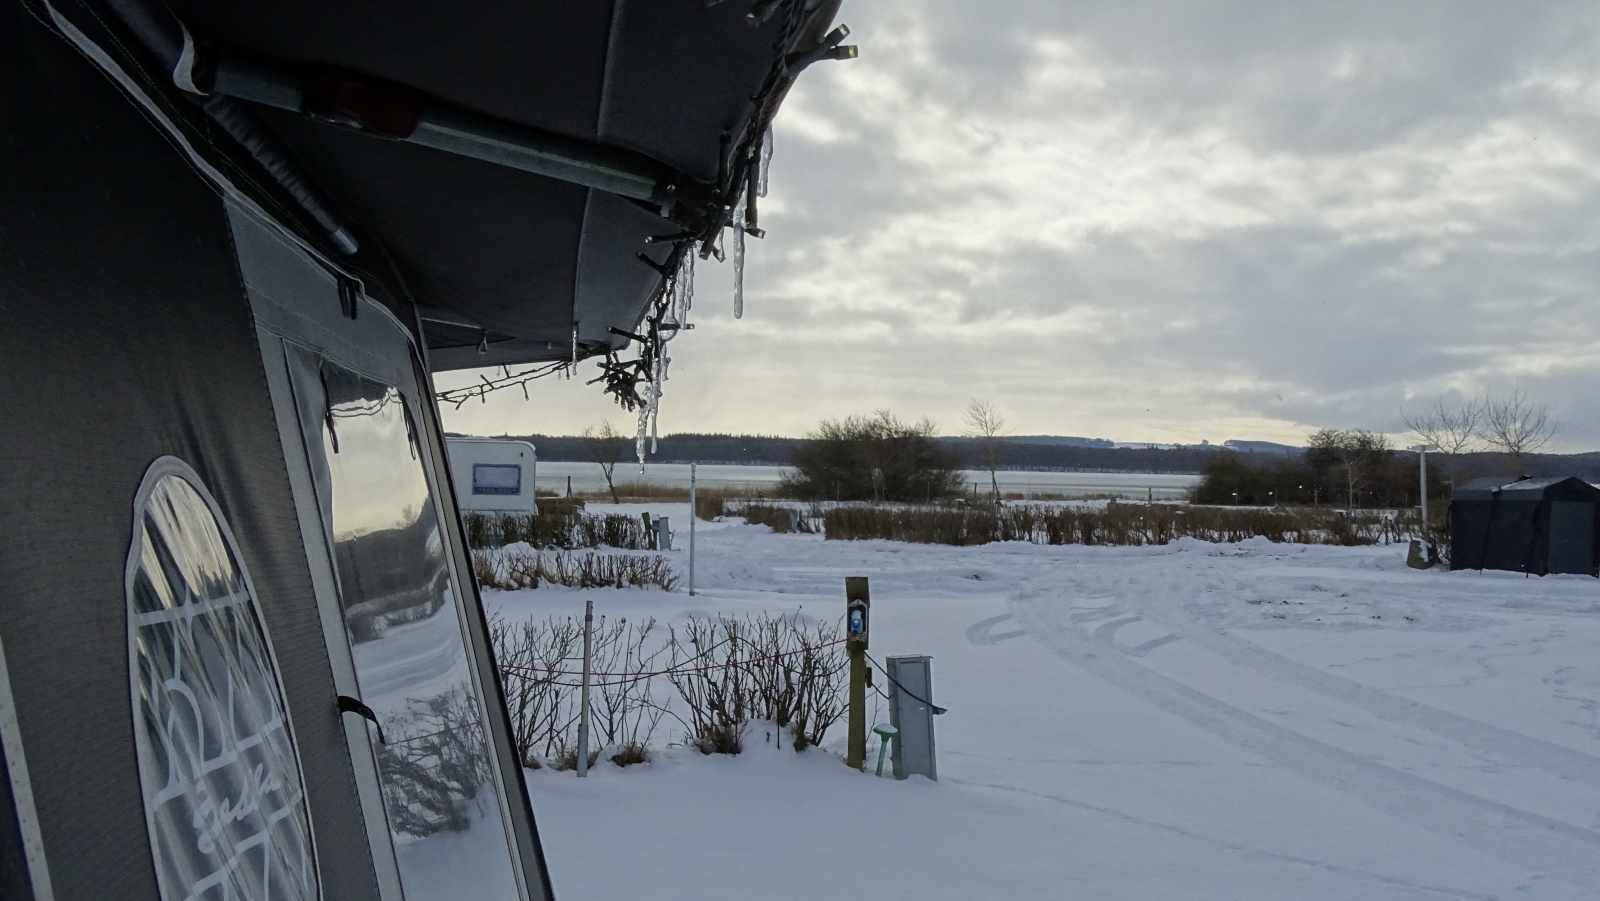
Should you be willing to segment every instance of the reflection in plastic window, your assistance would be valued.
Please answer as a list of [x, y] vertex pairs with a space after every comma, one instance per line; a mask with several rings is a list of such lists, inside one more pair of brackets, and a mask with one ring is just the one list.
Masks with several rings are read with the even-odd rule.
[[514, 496], [520, 494], [521, 465], [512, 464], [473, 464], [473, 495], [505, 495]]
[[319, 897], [301, 774], [285, 712], [282, 689], [257, 606], [233, 545], [191, 469], [171, 457], [153, 465], [140, 492], [127, 580], [136, 745], [147, 822], [161, 898], [295, 901]]
[[521, 898], [503, 816], [503, 792], [491, 761], [481, 699], [475, 686], [435, 505], [421, 460], [418, 439], [404, 399], [395, 388], [361, 376], [302, 350], [291, 350], [291, 368], [310, 460], [329, 526], [344, 621], [362, 698], [380, 719], [386, 741], [375, 745], [383, 798], [407, 901], [501, 901]]

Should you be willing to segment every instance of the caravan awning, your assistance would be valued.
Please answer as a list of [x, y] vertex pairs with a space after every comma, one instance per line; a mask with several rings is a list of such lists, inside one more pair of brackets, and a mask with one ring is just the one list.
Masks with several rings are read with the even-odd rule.
[[747, 188], [763, 135], [795, 75], [812, 61], [848, 55], [831, 23], [839, 0], [613, 0], [563, 3], [490, 0], [451, 4], [235, 0], [106, 0], [152, 58], [151, 71], [170, 80], [243, 145], [262, 145], [279, 180], [323, 228], [317, 239], [362, 261], [362, 271], [419, 311], [434, 370], [567, 359], [620, 348], [638, 324], [682, 253], [699, 250], [727, 224]]

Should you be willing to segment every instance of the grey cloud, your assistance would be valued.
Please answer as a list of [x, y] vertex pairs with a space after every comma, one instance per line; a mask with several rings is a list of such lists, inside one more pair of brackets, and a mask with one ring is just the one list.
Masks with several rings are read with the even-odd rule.
[[[1600, 14], [1580, 2], [1480, 3], [1053, 2], [1049, 0], [877, 0], [844, 6], [863, 58], [810, 70], [780, 116], [767, 240], [751, 243], [746, 321], [727, 319], [724, 272], [702, 272], [697, 329], [678, 346], [662, 427], [801, 432], [820, 418], [884, 406], [953, 423], [967, 395], [990, 394], [1023, 430], [1146, 439], [1298, 438], [1320, 425], [1400, 430], [1400, 408], [1430, 397], [1520, 386], [1557, 408], [1571, 449], [1600, 444], [1600, 424], [1587, 409], [1600, 364], [1595, 298], [1600, 274]], [[532, 410], [510, 406], [494, 415], [584, 422], [602, 409], [597, 395], [590, 410], [574, 399]]]

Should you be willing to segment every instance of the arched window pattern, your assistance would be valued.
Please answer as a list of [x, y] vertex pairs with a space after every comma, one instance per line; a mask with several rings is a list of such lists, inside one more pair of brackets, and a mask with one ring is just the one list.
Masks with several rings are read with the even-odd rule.
[[299, 763], [286, 714], [281, 684], [258, 608], [231, 536], [193, 471], [176, 459], [164, 458], [151, 467], [139, 492], [126, 584], [137, 757], [151, 846], [162, 900], [227, 899], [242, 901], [306, 901], [320, 897]]
[[384, 805], [407, 901], [514, 901], [523, 897], [504, 819], [504, 791], [490, 755], [482, 697], [473, 677], [456, 587], [452, 578], [435, 498], [426, 474], [419, 436], [405, 399], [395, 387], [354, 372], [301, 348], [290, 348], [291, 372], [309, 459], [330, 540], [341, 609], [362, 701], [372, 709], [384, 733], [374, 746]]

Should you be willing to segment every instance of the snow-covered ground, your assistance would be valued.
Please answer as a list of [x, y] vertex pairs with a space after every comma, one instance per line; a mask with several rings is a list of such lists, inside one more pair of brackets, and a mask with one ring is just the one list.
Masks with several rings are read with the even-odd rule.
[[[1401, 549], [1184, 542], [1163, 548], [992, 546], [969, 548], [833, 541], [731, 523], [699, 524], [698, 597], [642, 590], [489, 592], [487, 602], [510, 617], [579, 614], [587, 596], [601, 613], [681, 621], [693, 612], [789, 611], [838, 616], [846, 574], [872, 577], [874, 654], [931, 653], [934, 661], [940, 781], [879, 779], [848, 770], [832, 753], [777, 750], [759, 729], [742, 757], [708, 757], [680, 749], [624, 771], [604, 762], [585, 780], [543, 769], [528, 777], [557, 896], [564, 901], [639, 897], [657, 899], [1308, 899], [1493, 898], [1600, 898], [1600, 582], [1589, 578], [1411, 571]], [[686, 570], [686, 506], [651, 505], [679, 526], [675, 564]]]

